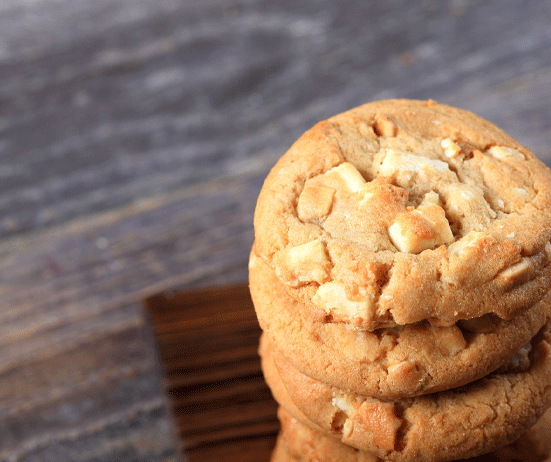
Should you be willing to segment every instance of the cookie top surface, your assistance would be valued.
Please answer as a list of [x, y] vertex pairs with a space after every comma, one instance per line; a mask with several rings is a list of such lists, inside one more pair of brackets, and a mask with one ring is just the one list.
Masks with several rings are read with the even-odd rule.
[[252, 252], [249, 268], [250, 291], [261, 327], [283, 355], [300, 371], [312, 377], [338, 387], [375, 397], [392, 398], [421, 395], [460, 386], [486, 375], [508, 360], [533, 337], [551, 316], [551, 293], [528, 310], [510, 320], [503, 320], [491, 315], [458, 323], [447, 327], [432, 326], [426, 321], [412, 325], [380, 329], [376, 332], [358, 331], [342, 323], [323, 323], [312, 320], [302, 304], [287, 293], [284, 286], [264, 262]]
[[328, 321], [345, 322], [366, 330], [427, 320], [436, 325], [451, 325], [457, 321], [490, 313], [509, 319], [541, 298], [551, 285], [551, 195], [549, 170], [530, 151], [494, 125], [469, 112], [428, 101], [390, 100], [364, 105], [319, 123], [303, 135], [275, 165], [266, 179], [258, 199], [254, 220], [257, 253], [276, 273], [293, 295], [307, 304], [312, 313]]
[[271, 372], [265, 375], [269, 386], [288, 396], [281, 401], [291, 400], [307, 419], [327, 433], [339, 438], [342, 442], [390, 461], [407, 461], [430, 460], [435, 462], [461, 459], [487, 453], [514, 441], [543, 415], [551, 403], [551, 389], [548, 384], [551, 371], [551, 333], [548, 325], [526, 351], [519, 351], [519, 359], [508, 363], [502, 370], [464, 387], [415, 398], [395, 400], [380, 400], [347, 392], [315, 380], [299, 372], [283, 358], [264, 336], [261, 342], [262, 370], [275, 369], [279, 374]]

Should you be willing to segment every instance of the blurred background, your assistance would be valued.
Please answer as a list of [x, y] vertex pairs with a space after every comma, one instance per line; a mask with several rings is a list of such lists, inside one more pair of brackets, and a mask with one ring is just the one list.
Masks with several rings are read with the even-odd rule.
[[299, 135], [320, 120], [368, 101], [396, 97], [432, 99], [475, 112], [502, 127], [551, 165], [551, 3], [547, 0], [520, 1], [474, 0], [301, 1], [230, 0], [176, 1], [3, 0], [0, 4], [0, 461], [78, 460], [174, 460], [176, 445], [169, 417], [164, 405], [162, 383], [141, 301], [146, 295], [175, 287], [187, 289], [245, 282], [248, 254], [253, 241], [252, 219], [256, 197], [269, 169]]

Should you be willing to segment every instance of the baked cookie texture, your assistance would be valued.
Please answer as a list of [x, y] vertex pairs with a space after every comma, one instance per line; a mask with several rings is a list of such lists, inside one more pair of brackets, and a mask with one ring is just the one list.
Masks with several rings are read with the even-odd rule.
[[345, 444], [370, 453], [385, 460], [400, 461], [446, 461], [472, 457], [492, 451], [512, 442], [533, 425], [551, 404], [551, 326], [547, 325], [533, 341], [531, 347], [519, 352], [519, 357], [502, 366], [502, 370], [466, 386], [447, 391], [415, 398], [394, 400], [380, 400], [343, 390], [313, 379], [297, 371], [275, 350], [266, 337], [262, 337], [260, 351], [266, 379], [276, 398], [284, 396], [280, 403], [284, 408], [290, 400], [300, 411], [296, 418], [307, 417], [303, 422], [312, 422], [325, 433], [335, 435]]
[[[276, 446], [276, 452], [270, 461], [275, 462], [278, 460], [296, 460], [314, 462], [332, 462], [336, 461], [343, 462], [383, 462], [374, 455], [343, 444], [336, 439], [318, 432], [302, 424], [293, 417], [283, 408], [279, 408], [278, 413], [278, 417], [281, 425], [281, 429]], [[277, 451], [280, 451], [281, 455], [277, 455]]]
[[549, 171], [530, 151], [497, 127], [472, 113], [430, 101], [390, 100], [364, 105], [319, 123], [303, 135], [276, 164], [266, 179], [258, 199], [254, 220], [257, 255], [271, 268], [293, 297], [301, 301], [314, 318], [329, 322], [344, 322], [359, 329], [368, 330], [427, 321], [435, 326], [451, 326], [460, 320], [475, 318], [491, 313], [503, 319], [510, 319], [539, 301], [549, 289], [551, 273], [551, 196]]
[[[343, 444], [336, 439], [316, 431], [298, 421], [283, 408], [279, 408], [278, 415], [281, 425], [281, 430], [270, 462], [282, 462], [286, 461], [301, 462], [382, 462], [379, 458], [371, 454], [364, 452]], [[548, 411], [534, 426], [516, 441], [493, 452], [469, 459], [474, 462], [548, 462], [551, 458], [551, 450], [549, 443], [549, 436], [551, 432], [551, 411]]]
[[270, 172], [260, 192], [254, 217], [255, 239], [249, 262], [250, 291], [263, 334], [259, 351], [266, 380], [278, 405], [282, 427], [272, 461], [437, 462], [482, 457], [475, 460], [547, 460], [551, 451], [550, 425], [551, 381], [551, 172], [527, 149], [497, 127], [469, 112], [428, 101], [392, 100], [363, 105], [317, 124], [296, 141]]
[[386, 398], [401, 398], [431, 393], [463, 385], [480, 378], [493, 371], [511, 358], [535, 335], [551, 316], [551, 293], [534, 306], [510, 320], [504, 320], [487, 315], [482, 318], [463, 321], [448, 327], [433, 326], [426, 321], [412, 325], [380, 329], [375, 332], [357, 331], [342, 323], [323, 323], [314, 321], [302, 304], [288, 294], [285, 287], [265, 263], [252, 252], [250, 258], [250, 289], [260, 326], [281, 354], [301, 372], [315, 379], [368, 396]]

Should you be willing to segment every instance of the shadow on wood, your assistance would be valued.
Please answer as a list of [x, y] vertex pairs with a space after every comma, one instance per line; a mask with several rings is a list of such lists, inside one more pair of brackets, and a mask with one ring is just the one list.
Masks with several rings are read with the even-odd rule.
[[258, 324], [247, 284], [219, 288], [182, 292], [176, 291], [153, 295], [145, 300], [144, 304], [152, 325], [158, 352], [175, 423], [176, 435], [182, 453], [190, 462], [209, 461], [268, 461], [280, 426], [276, 416], [277, 406], [263, 378], [257, 351], [261, 330]]

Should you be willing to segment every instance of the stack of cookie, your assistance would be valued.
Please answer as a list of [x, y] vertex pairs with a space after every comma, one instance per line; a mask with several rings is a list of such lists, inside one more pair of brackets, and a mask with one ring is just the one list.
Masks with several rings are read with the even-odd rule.
[[272, 460], [442, 461], [463, 459], [489, 453], [516, 440], [538, 421], [551, 404], [551, 172], [526, 148], [492, 124], [471, 113], [429, 101], [391, 100], [365, 105], [321, 122], [301, 137], [273, 168], [262, 187], [255, 214], [255, 242], [250, 260], [250, 289], [263, 333], [260, 350], [265, 378], [280, 406], [281, 434]]

